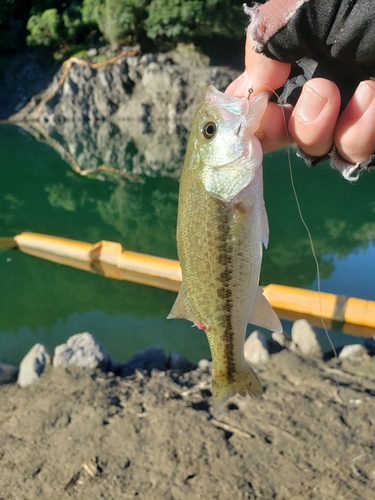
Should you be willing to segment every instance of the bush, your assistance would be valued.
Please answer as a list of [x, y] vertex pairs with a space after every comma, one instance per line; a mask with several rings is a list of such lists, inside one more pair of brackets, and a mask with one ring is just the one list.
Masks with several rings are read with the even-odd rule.
[[[32, 10], [33, 14], [29, 19], [27, 25], [27, 29], [31, 32], [27, 39], [28, 45], [33, 45], [46, 46], [51, 48], [64, 47], [71, 44], [76, 44], [84, 41], [87, 34], [87, 26], [83, 23], [82, 18], [81, 8], [78, 2], [74, 1], [67, 6], [66, 3], [59, 5], [61, 11], [56, 8], [47, 9], [41, 12], [37, 12], [35, 5]], [[55, 2], [55, 4], [60, 3], [62, 2]]]
[[38, 45], [51, 46], [57, 43], [62, 33], [63, 24], [61, 18], [58, 13], [57, 9], [48, 9], [43, 12], [44, 13], [32, 15], [29, 19], [27, 24], [27, 28], [30, 32], [30, 35], [26, 37], [28, 45]]

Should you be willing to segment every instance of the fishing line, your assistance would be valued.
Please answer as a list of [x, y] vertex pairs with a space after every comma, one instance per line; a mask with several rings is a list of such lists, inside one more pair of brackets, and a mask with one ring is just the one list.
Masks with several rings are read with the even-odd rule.
[[[310, 230], [303, 216], [299, 199], [295, 185], [293, 172], [290, 151], [290, 143], [285, 112], [277, 94], [273, 89], [266, 85], [262, 84], [262, 85], [270, 90], [276, 97], [282, 113], [283, 120], [286, 136], [286, 141], [287, 145], [286, 147], [289, 171], [292, 189], [295, 199], [299, 216], [308, 236], [309, 241], [316, 268], [317, 278], [317, 287], [319, 303], [320, 319], [323, 328], [327, 339], [336, 359], [338, 356], [332, 340], [329, 334], [324, 320], [322, 311], [321, 288], [321, 277], [320, 268], [312, 237]], [[253, 92], [252, 86], [248, 91], [248, 99], [250, 99]], [[341, 388], [334, 374], [333, 375], [334, 380], [338, 388]], [[337, 394], [336, 400], [340, 403], [340, 398]]]

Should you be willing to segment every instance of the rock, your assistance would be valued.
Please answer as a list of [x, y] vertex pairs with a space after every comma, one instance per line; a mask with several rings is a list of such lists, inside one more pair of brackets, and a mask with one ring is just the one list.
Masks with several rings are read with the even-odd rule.
[[58, 367], [75, 366], [87, 369], [94, 369], [98, 368], [104, 371], [114, 371], [120, 366], [110, 355], [106, 350], [89, 332], [75, 334], [69, 338], [66, 343], [58, 346], [55, 349], [53, 360], [53, 366]]
[[316, 334], [315, 332], [307, 320], [301, 319], [294, 322], [292, 329], [291, 335], [293, 341], [301, 352], [303, 354], [307, 356], [311, 356], [322, 357], [322, 350]]
[[[211, 67], [207, 58], [190, 50], [174, 50], [169, 56], [163, 55], [145, 54], [141, 57], [125, 55], [115, 62], [95, 69], [85, 64], [80, 64], [76, 61], [72, 62], [66, 75], [66, 65], [60, 68], [49, 87], [38, 95], [36, 101], [31, 101], [11, 118], [14, 122], [37, 120], [45, 124], [58, 125], [61, 116], [66, 121], [73, 121], [76, 126], [83, 122], [111, 119], [116, 115], [118, 120], [142, 120], [144, 115], [143, 106], [134, 108], [133, 101], [141, 103], [149, 109], [151, 120], [169, 124], [169, 128], [174, 128], [174, 121], [176, 117], [190, 127], [193, 117], [202, 100], [207, 84], [213, 84], [222, 91], [234, 79], [238, 76], [238, 72], [224, 67]], [[42, 99], [48, 95], [47, 101]]]
[[51, 359], [46, 347], [39, 343], [34, 345], [22, 360], [20, 364], [19, 372], [18, 377], [18, 383], [20, 387], [25, 387], [31, 384], [40, 377], [43, 372], [46, 365], [50, 364]]
[[179, 178], [186, 148], [186, 144], [194, 114], [201, 104], [207, 85], [213, 84], [222, 91], [239, 74], [227, 68], [206, 66], [207, 62], [197, 53], [197, 61], [202, 61], [203, 67], [199, 64], [191, 66], [193, 50], [186, 48], [168, 56], [164, 54], [145, 54], [140, 57], [132, 56], [120, 58], [117, 62], [96, 69], [73, 62], [65, 78], [61, 79], [67, 67], [63, 66], [55, 76], [49, 87], [32, 99], [10, 118], [39, 140], [46, 142], [68, 161], [75, 170], [89, 175], [101, 175], [107, 166], [111, 176], [116, 172], [136, 175], [171, 175]]
[[209, 361], [206, 359], [201, 359], [198, 363], [198, 369], [199, 369], [204, 372], [209, 373], [210, 371], [210, 361]]
[[343, 347], [339, 354], [339, 358], [344, 358], [348, 359], [352, 361], [359, 361], [363, 359], [367, 355], [367, 351], [365, 347], [363, 345], [359, 344], [353, 344], [351, 345], [347, 345]]
[[251, 365], [254, 365], [258, 367], [264, 367], [269, 360], [270, 356], [267, 341], [263, 333], [256, 330], [254, 330], [245, 342], [244, 349], [244, 353], [246, 361]]
[[0, 363], [0, 385], [12, 383], [17, 381], [17, 378], [19, 370], [18, 367], [13, 366], [8, 364]]
[[375, 337], [370, 337], [372, 338], [366, 338], [364, 342], [364, 344], [370, 354], [375, 354]]
[[184, 356], [176, 352], [171, 351], [169, 359], [169, 365], [171, 370], [178, 371], [184, 373], [193, 369], [193, 364], [188, 361]]
[[273, 341], [278, 344], [278, 345], [287, 349], [291, 349], [293, 345], [291, 338], [284, 332], [273, 332], [271, 336]]
[[122, 367], [122, 374], [126, 376], [128, 375], [132, 375], [136, 370], [141, 371], [145, 370], [149, 373], [154, 369], [162, 371], [168, 370], [167, 361], [163, 347], [159, 345], [154, 345], [145, 350], [137, 353]]
[[94, 57], [98, 54], [98, 50], [95, 48], [91, 48], [87, 50], [87, 56], [90, 57]]

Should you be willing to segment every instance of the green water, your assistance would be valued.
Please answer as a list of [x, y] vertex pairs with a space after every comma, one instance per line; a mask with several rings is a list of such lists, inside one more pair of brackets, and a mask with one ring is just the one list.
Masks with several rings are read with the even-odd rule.
[[[181, 167], [181, 158], [164, 170], [167, 174], [140, 175], [136, 180], [114, 175], [81, 176], [51, 147], [38, 141], [18, 127], [2, 126], [0, 132], [0, 237], [13, 236], [25, 230], [92, 242], [103, 239], [117, 241], [128, 249], [176, 259], [175, 231], [178, 191], [178, 175], [173, 173]], [[174, 293], [123, 281], [117, 281], [39, 259], [16, 251], [0, 251], [0, 362], [17, 363], [34, 343], [41, 342], [51, 349], [77, 332], [91, 331], [119, 361], [124, 362], [137, 351], [157, 343], [169, 350], [179, 351], [194, 361], [210, 355], [204, 333], [182, 320], [169, 321], [165, 319], [175, 298]], [[375, 300], [375, 208], [374, 187], [375, 173], [364, 174], [356, 184], [350, 184], [325, 165], [308, 170], [298, 158], [293, 158], [294, 176], [303, 214], [311, 231], [321, 270], [322, 290]], [[308, 237], [299, 217], [291, 187], [286, 151], [266, 155], [264, 163], [265, 196], [270, 226], [270, 248], [264, 253], [261, 284], [275, 283], [316, 288], [316, 270]], [[361, 339], [331, 332], [336, 345], [355, 342]], [[165, 151], [167, 162], [172, 162], [170, 151]], [[290, 323], [284, 322], [285, 331], [290, 331]]]

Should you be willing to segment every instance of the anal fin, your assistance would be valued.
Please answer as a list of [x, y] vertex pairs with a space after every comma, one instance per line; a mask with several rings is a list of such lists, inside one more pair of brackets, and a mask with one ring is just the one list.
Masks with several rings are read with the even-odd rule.
[[187, 296], [185, 287], [183, 282], [182, 283], [178, 295], [172, 308], [166, 319], [172, 319], [179, 318], [186, 319], [193, 322], [193, 323], [197, 323], [195, 316], [190, 303]]
[[265, 328], [272, 331], [279, 332], [283, 331], [281, 323], [277, 315], [273, 309], [271, 305], [263, 294], [263, 291], [261, 287], [258, 287], [254, 307], [248, 322], [257, 326]]

